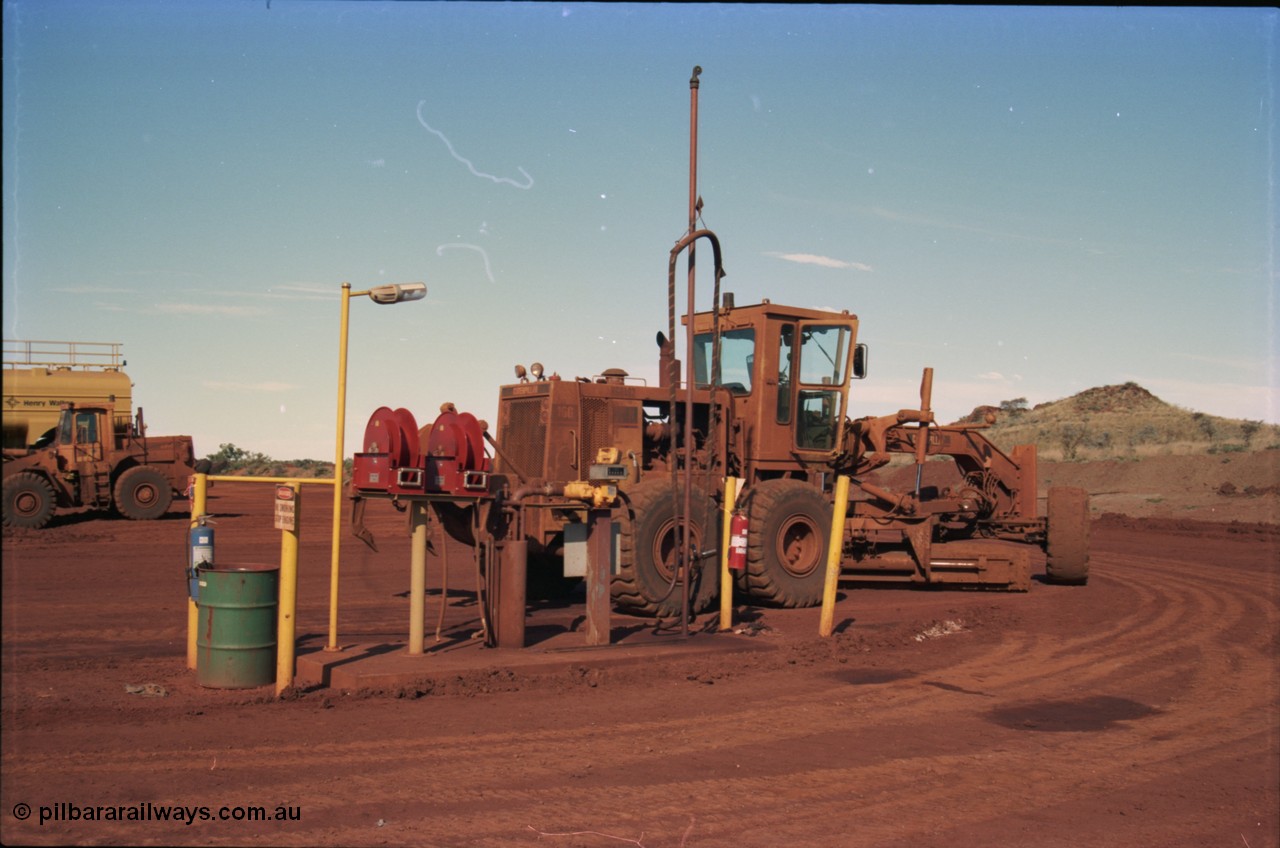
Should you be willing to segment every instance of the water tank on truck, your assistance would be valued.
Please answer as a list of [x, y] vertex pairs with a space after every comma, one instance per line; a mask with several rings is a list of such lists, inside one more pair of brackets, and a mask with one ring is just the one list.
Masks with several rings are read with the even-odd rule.
[[132, 383], [123, 369], [125, 363], [118, 343], [16, 340], [3, 340], [3, 387], [0, 401], [3, 423], [3, 448], [23, 449], [34, 445], [57, 424], [61, 406], [69, 402], [78, 406], [110, 403], [127, 414], [132, 408]]

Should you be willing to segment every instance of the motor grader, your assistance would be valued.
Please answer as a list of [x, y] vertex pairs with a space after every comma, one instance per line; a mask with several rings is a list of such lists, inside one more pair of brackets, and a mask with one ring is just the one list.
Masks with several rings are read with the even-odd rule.
[[[478, 550], [515, 543], [530, 557], [530, 573], [562, 565], [565, 576], [581, 575], [589, 513], [609, 501], [614, 535], [611, 593], [615, 606], [664, 618], [704, 610], [718, 593], [723, 522], [731, 515], [738, 546], [745, 546], [738, 587], [757, 602], [788, 607], [817, 605], [822, 595], [838, 477], [851, 480], [839, 539], [842, 575], [851, 579], [1020, 590], [1030, 588], [1032, 548], [1045, 548], [1048, 581], [1084, 584], [1088, 575], [1088, 504], [1082, 489], [1050, 488], [1045, 515], [1038, 508], [1035, 447], [1019, 446], [1006, 453], [979, 432], [992, 421], [940, 426], [931, 411], [932, 369], [924, 369], [919, 407], [880, 417], [849, 418], [850, 385], [868, 374], [868, 348], [858, 341], [858, 315], [762, 302], [740, 307], [720, 288], [724, 272], [719, 237], [697, 226], [703, 204], [696, 191], [697, 67], [692, 79], [689, 228], [668, 253], [668, 329], [657, 334], [659, 378], [655, 386], [615, 368], [572, 380], [546, 374], [542, 365], [516, 366], [517, 382], [500, 387], [496, 439], [483, 422], [446, 404], [435, 424], [419, 429], [410, 412], [383, 407], [370, 419], [363, 452], [355, 456], [356, 532], [364, 537], [362, 495], [429, 498], [448, 533]], [[714, 288], [710, 309], [696, 310], [695, 247], [704, 240], [714, 251]], [[685, 253], [689, 264], [683, 375], [676, 354], [676, 262]], [[911, 484], [894, 488], [883, 479], [897, 456], [903, 459]], [[951, 480], [939, 482], [932, 460], [950, 458]], [[724, 504], [727, 478], [738, 480], [733, 503]]]
[[[1046, 547], [1048, 580], [1082, 584], [1087, 578], [1087, 502], [1080, 489], [1050, 489], [1047, 516], [1037, 515], [1036, 448], [1023, 445], [1006, 454], [979, 432], [987, 424], [938, 425], [930, 408], [932, 372], [925, 370], [920, 408], [852, 420], [847, 417], [850, 383], [867, 375], [868, 349], [857, 341], [857, 315], [791, 307], [768, 302], [737, 308], [727, 295], [718, 310], [694, 314], [693, 390], [673, 381], [679, 366], [666, 335], [659, 333], [659, 386], [645, 385], [614, 368], [587, 379], [528, 379], [500, 388], [495, 472], [520, 480], [607, 480], [618, 488], [616, 566], [612, 589], [615, 603], [634, 611], [673, 616], [681, 604], [680, 532], [685, 480], [690, 482], [688, 533], [692, 538], [688, 591], [693, 612], [706, 608], [718, 591], [720, 529], [725, 511], [745, 517], [746, 555], [739, 586], [757, 601], [786, 607], [813, 606], [821, 600], [836, 477], [843, 474], [852, 480], [842, 539], [842, 570], [846, 578], [1026, 590], [1030, 581], [1030, 545]], [[582, 513], [569, 507], [527, 510], [522, 523], [532, 557], [559, 558]], [[878, 479], [898, 454], [915, 463], [915, 486], [894, 491]], [[954, 485], [924, 484], [925, 465], [945, 456], [953, 462]], [[722, 502], [724, 477], [738, 477], [740, 493], [729, 511]], [[679, 443], [687, 421], [693, 439]]]

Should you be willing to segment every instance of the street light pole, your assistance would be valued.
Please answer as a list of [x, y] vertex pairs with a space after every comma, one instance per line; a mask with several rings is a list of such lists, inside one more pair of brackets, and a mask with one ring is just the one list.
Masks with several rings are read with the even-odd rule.
[[360, 296], [367, 296], [378, 304], [392, 304], [423, 299], [427, 291], [426, 285], [420, 282], [377, 286], [362, 291], [352, 292], [350, 283], [345, 281], [342, 286], [337, 397], [336, 442], [333, 478], [333, 506], [331, 552], [330, 598], [328, 637], [325, 651], [334, 652], [339, 651], [337, 635], [337, 620], [340, 559], [342, 493], [345, 423], [347, 360], [350, 298]]
[[332, 652], [340, 650], [337, 644], [337, 603], [339, 583], [343, 466], [345, 425], [346, 383], [349, 318], [349, 307], [352, 287], [349, 282], [342, 283], [337, 396], [336, 445], [333, 475], [333, 504], [331, 550], [330, 601], [328, 629], [328, 640], [325, 650]]

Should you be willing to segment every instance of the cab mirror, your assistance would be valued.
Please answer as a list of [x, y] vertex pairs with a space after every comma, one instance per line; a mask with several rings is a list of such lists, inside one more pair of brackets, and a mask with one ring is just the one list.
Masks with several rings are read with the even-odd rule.
[[866, 344], [862, 343], [858, 343], [855, 347], [853, 360], [852, 375], [855, 379], [862, 379], [866, 377], [868, 372], [868, 349]]

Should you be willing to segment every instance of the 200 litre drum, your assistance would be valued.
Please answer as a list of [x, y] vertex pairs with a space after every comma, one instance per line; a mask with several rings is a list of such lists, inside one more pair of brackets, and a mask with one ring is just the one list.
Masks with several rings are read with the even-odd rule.
[[199, 569], [199, 628], [197, 638], [197, 684], [212, 688], [250, 688], [274, 683], [276, 670], [277, 614], [279, 578], [279, 565], [253, 564], [221, 564]]

